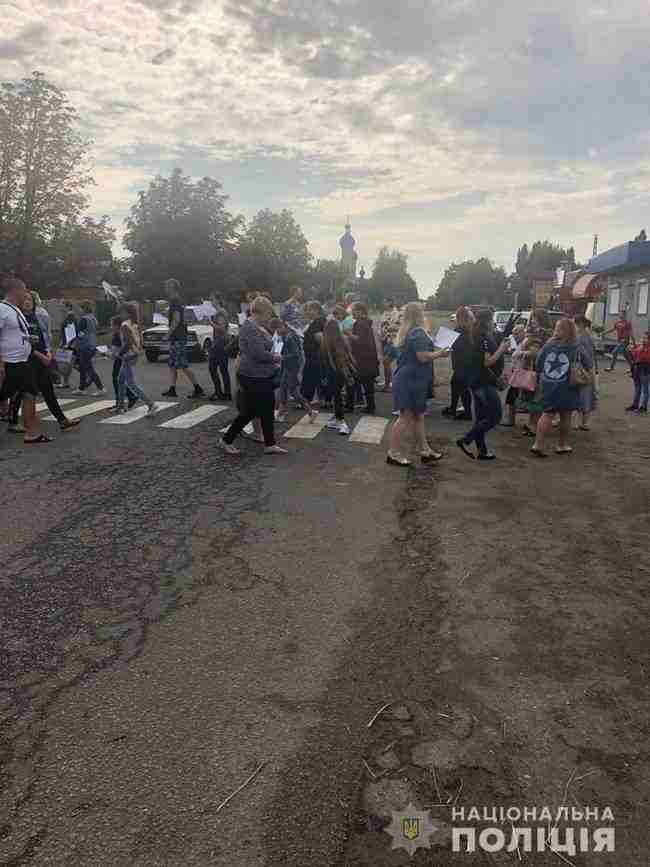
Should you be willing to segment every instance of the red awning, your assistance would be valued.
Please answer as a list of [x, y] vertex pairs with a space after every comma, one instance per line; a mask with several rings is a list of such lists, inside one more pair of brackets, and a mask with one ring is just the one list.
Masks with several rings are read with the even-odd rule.
[[601, 290], [597, 283], [598, 275], [590, 274], [585, 274], [577, 280], [572, 289], [572, 297], [575, 299], [588, 299], [596, 297], [601, 294]]

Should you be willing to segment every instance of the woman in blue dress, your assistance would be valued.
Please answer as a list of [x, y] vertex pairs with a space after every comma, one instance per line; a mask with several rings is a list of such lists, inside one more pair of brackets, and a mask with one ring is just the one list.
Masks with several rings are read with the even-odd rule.
[[393, 393], [395, 408], [400, 414], [391, 431], [390, 446], [387, 457], [387, 464], [407, 467], [413, 464], [401, 454], [401, 444], [402, 436], [412, 430], [415, 436], [422, 463], [431, 463], [441, 459], [443, 455], [432, 450], [427, 442], [424, 427], [424, 413], [433, 375], [432, 362], [449, 354], [448, 350], [434, 351], [434, 343], [424, 329], [424, 313], [422, 305], [413, 301], [404, 308], [401, 326], [395, 341], [396, 347], [400, 354], [393, 382]]
[[592, 369], [592, 362], [579, 353], [575, 323], [569, 319], [562, 319], [557, 322], [552, 338], [545, 344], [537, 359], [538, 388], [541, 392], [543, 413], [537, 425], [535, 442], [531, 450], [532, 454], [541, 458], [549, 457], [544, 449], [546, 439], [552, 428], [553, 417], [559, 413], [559, 444], [555, 451], [562, 455], [569, 454], [573, 451], [568, 442], [572, 413], [579, 409], [579, 388], [571, 383], [571, 370], [578, 359], [586, 370]]

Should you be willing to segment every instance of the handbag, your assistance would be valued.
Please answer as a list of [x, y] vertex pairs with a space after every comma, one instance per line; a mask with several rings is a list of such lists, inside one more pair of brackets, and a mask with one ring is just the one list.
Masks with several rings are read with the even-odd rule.
[[594, 379], [593, 372], [585, 367], [580, 356], [580, 353], [578, 353], [570, 371], [570, 385], [580, 387], [594, 384]]
[[521, 368], [516, 368], [512, 371], [509, 382], [509, 385], [514, 388], [530, 392], [535, 392], [537, 384], [537, 375], [535, 371]]
[[72, 364], [73, 358], [73, 352], [69, 350], [59, 349], [55, 354], [54, 359], [57, 363], [62, 364]]

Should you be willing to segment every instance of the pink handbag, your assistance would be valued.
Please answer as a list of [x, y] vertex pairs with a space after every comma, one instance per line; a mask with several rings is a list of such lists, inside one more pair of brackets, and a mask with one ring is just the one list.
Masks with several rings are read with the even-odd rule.
[[527, 370], [520, 368], [515, 368], [512, 372], [510, 377], [509, 384], [511, 387], [522, 390], [532, 392], [536, 392], [537, 382], [537, 375], [535, 371], [531, 370]]

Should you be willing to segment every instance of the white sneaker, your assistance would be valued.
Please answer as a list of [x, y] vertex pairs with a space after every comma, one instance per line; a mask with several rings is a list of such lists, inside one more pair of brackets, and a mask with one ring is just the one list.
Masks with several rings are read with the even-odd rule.
[[344, 436], [346, 436], [350, 434], [350, 430], [347, 424], [343, 421], [338, 424], [338, 433]]
[[153, 403], [149, 405], [148, 410], [145, 417], [150, 417], [156, 414], [158, 407], [156, 403]]
[[328, 430], [337, 430], [338, 432], [339, 426], [339, 422], [336, 418], [332, 417], [326, 426]]
[[92, 397], [100, 397], [105, 395], [107, 390], [103, 389], [97, 389], [89, 395]]

